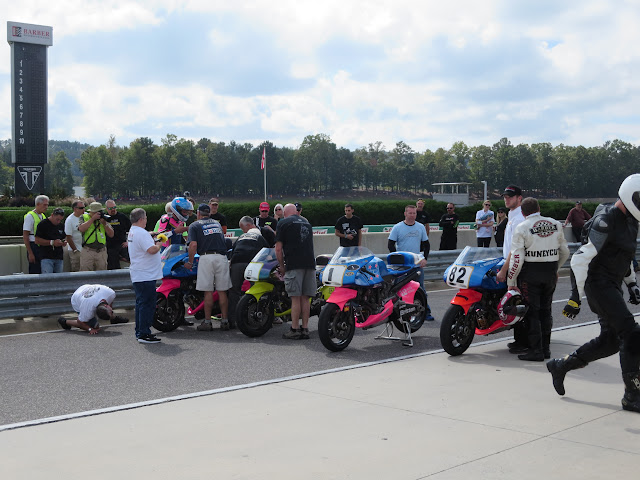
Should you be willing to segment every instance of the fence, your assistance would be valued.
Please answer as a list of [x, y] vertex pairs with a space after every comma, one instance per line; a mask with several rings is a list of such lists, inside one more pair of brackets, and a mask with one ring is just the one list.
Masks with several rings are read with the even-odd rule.
[[[135, 304], [135, 298], [130, 279], [130, 275], [127, 269], [120, 270], [31, 275], [23, 274], [0, 276], [0, 318], [8, 318], [21, 319], [25, 317], [56, 315], [73, 312], [70, 303], [70, 297], [79, 286], [86, 284], [103, 284], [115, 290], [117, 294], [114, 304], [114, 308], [133, 308]], [[434, 251], [430, 253], [427, 266], [424, 270], [426, 281], [440, 281], [445, 270], [457, 257], [461, 250], [453, 251]], [[487, 258], [502, 256], [502, 248], [487, 248]], [[571, 253], [575, 252], [580, 245], [576, 243], [569, 243]], [[386, 255], [377, 255], [381, 258], [386, 258]], [[564, 267], [568, 268], [568, 261]]]

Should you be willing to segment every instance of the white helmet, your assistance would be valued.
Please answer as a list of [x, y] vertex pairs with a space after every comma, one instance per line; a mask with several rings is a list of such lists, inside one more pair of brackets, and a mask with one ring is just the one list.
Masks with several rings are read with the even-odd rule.
[[520, 320], [526, 313], [529, 307], [524, 304], [524, 299], [519, 291], [514, 289], [509, 289], [501, 299], [498, 305], [497, 309], [500, 320], [506, 325], [508, 326], [513, 324]]
[[640, 174], [634, 174], [627, 177], [620, 186], [618, 194], [620, 199], [629, 213], [637, 220], [640, 221]]

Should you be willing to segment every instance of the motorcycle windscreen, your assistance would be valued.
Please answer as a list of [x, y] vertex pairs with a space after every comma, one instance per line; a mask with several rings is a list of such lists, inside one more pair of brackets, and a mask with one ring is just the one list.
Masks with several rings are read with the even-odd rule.
[[277, 265], [277, 259], [274, 248], [262, 248], [247, 266], [244, 273], [244, 278], [250, 282], [254, 282], [267, 279], [269, 276], [273, 267]]
[[[447, 268], [444, 273], [443, 279], [447, 285], [456, 288], [473, 288], [500, 289], [504, 287], [505, 283], [497, 283], [495, 280], [495, 274], [500, 268], [504, 262], [503, 257], [488, 257], [487, 249], [479, 247], [465, 247], [452, 265]], [[486, 275], [491, 270], [493, 270], [494, 275]]]

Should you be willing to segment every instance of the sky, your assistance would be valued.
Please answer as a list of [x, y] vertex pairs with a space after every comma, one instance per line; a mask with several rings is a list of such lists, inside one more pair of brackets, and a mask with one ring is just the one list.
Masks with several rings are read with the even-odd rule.
[[[159, 144], [168, 133], [186, 139], [259, 144], [267, 140], [278, 146], [298, 147], [307, 135], [327, 134], [337, 146], [353, 150], [380, 140], [389, 151], [401, 140], [418, 152], [464, 142], [469, 146], [492, 145], [505, 136], [513, 143], [596, 146], [614, 138], [640, 144], [640, 0], [481, 0], [365, 0], [268, 0], [55, 0], [0, 0], [0, 19], [6, 31], [7, 20], [53, 27], [53, 46], [48, 49], [48, 93], [49, 139], [104, 145], [112, 134], [120, 146], [144, 136]], [[0, 139], [11, 139], [11, 72], [9, 43], [0, 48], [0, 117]]]

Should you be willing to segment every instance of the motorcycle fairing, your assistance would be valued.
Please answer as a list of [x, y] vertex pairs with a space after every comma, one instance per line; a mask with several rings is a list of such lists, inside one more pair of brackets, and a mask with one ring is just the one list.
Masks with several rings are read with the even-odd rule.
[[336, 287], [327, 300], [327, 303], [334, 303], [342, 310], [347, 302], [357, 296], [357, 291], [353, 289], [349, 288], [341, 287]]
[[254, 296], [259, 301], [260, 297], [266, 293], [273, 291], [275, 287], [273, 284], [266, 282], [257, 282], [249, 288], [244, 294], [250, 294]]
[[474, 304], [482, 300], [482, 293], [478, 291], [471, 289], [460, 289], [453, 298], [450, 303], [453, 305], [458, 305], [462, 307], [464, 311], [465, 315], [468, 314], [469, 308]]
[[494, 322], [489, 328], [483, 330], [476, 327], [475, 334], [478, 335], [486, 335], [505, 329], [510, 329], [514, 325], [520, 321], [522, 317], [517, 317], [517, 320], [507, 325], [503, 321], [499, 320]]
[[161, 293], [168, 298], [169, 293], [174, 290], [179, 289], [181, 284], [181, 280], [179, 279], [168, 278], [164, 278], [160, 286], [156, 290], [156, 292]]

